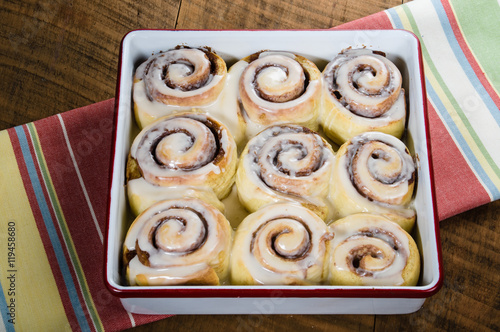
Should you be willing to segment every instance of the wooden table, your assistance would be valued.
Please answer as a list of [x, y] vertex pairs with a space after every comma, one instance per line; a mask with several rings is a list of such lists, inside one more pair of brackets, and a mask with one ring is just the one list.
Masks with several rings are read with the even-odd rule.
[[[0, 130], [114, 97], [119, 43], [125, 32], [136, 28], [199, 29], [250, 29], [329, 28], [400, 4], [402, 0], [256, 0], [252, 1], [236, 0], [183, 0], [105, 1], [91, 0], [30, 0], [21, 2], [3, 1], [0, 5], [0, 77]], [[371, 331], [394, 330], [471, 330], [500, 330], [500, 259], [497, 251], [500, 247], [500, 202], [497, 201], [443, 221], [441, 227], [445, 280], [440, 292], [426, 301], [422, 309], [415, 314], [395, 316], [354, 315], [350, 316], [309, 316], [293, 315], [271, 316], [177, 316], [152, 324], [135, 328], [134, 331], [151, 331], [159, 329], [180, 331], [203, 330], [249, 331], [256, 330], [302, 331], [306, 330], [364, 330]]]

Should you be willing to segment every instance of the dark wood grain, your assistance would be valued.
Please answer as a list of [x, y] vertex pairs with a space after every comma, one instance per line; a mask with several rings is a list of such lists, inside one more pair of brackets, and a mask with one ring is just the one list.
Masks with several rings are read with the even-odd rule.
[[24, 2], [3, 1], [0, 16], [0, 76], [8, 79], [0, 79], [0, 130], [113, 97], [115, 92], [118, 52], [121, 38], [130, 30], [141, 28], [174, 28], [181, 0], [149, 0], [144, 3], [130, 0], [109, 2], [94, 0], [84, 1], [48, 0], [31, 0]]
[[313, 1], [307, 0], [274, 1], [262, 0], [239, 1], [229, 0], [213, 1], [209, 0], [183, 1], [179, 14], [177, 28], [202, 29], [209, 27], [215, 29], [270, 29], [329, 28], [400, 4], [401, 0], [371, 0], [366, 1], [348, 0], [317, 0]]
[[[153, 0], [137, 1], [29, 0], [24, 2], [2, 1], [0, 8], [0, 130], [109, 98], [114, 96], [119, 43], [124, 34], [130, 30], [140, 28], [217, 29], [254, 29], [329, 28], [400, 4], [402, 0], [292, 0], [288, 1], [272, 0]], [[426, 301], [422, 309], [413, 314], [384, 316], [362, 315], [294, 315], [176, 316], [154, 323], [134, 328], [133, 331], [190, 331], [194, 330], [213, 331], [302, 331], [306, 330], [363, 331], [458, 331], [500, 331], [500, 258], [498, 252], [500, 248], [500, 202], [497, 201], [443, 221], [441, 227], [445, 281], [440, 292]]]

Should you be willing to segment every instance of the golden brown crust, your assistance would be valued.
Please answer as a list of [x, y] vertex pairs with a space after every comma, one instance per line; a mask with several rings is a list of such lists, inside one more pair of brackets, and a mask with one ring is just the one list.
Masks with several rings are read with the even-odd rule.
[[142, 176], [140, 172], [140, 169], [138, 164], [136, 160], [130, 156], [130, 152], [127, 159], [126, 170], [126, 177], [127, 181], [128, 181], [139, 178]]

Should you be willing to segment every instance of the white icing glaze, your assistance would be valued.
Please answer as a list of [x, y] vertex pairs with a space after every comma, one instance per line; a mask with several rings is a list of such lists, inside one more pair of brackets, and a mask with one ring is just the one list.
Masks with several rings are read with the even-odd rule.
[[234, 136], [236, 142], [241, 142], [246, 133], [242, 126], [241, 113], [239, 106], [238, 95], [238, 86], [241, 73], [248, 64], [246, 61], [240, 61], [231, 67], [227, 74], [222, 92], [213, 102], [202, 105], [185, 106], [167, 105], [160, 102], [150, 100], [147, 96], [144, 82], [142, 80], [134, 83], [134, 101], [143, 111], [144, 114], [147, 109], [147, 117], [143, 116], [141, 123], [144, 126], [161, 117], [171, 114], [190, 110], [194, 108], [210, 115], [217, 119], [227, 126], [230, 132]]
[[[256, 103], [261, 104], [263, 109], [268, 110], [269, 113], [276, 110], [280, 110], [288, 108], [292, 108], [300, 104], [306, 100], [310, 98], [316, 93], [316, 89], [320, 87], [320, 83], [319, 79], [314, 81], [310, 81], [308, 87], [304, 93], [298, 98], [294, 100], [286, 102], [280, 103], [275, 103], [264, 100], [258, 97], [258, 96], [254, 89], [251, 89], [249, 93], [251, 99]], [[248, 86], [252, 86], [251, 79], [247, 79], [245, 82]]]
[[264, 51], [259, 54], [259, 58], [263, 58], [268, 56], [272, 56], [276, 55], [288, 57], [292, 59], [296, 59], [296, 55], [292, 53], [284, 51]]
[[[348, 222], [335, 222], [329, 226], [330, 231], [334, 234], [334, 238], [329, 244], [332, 249], [330, 268], [334, 270], [351, 272], [362, 278], [364, 284], [376, 286], [389, 285], [401, 285], [404, 281], [402, 274], [410, 254], [409, 242], [405, 231], [401, 229], [398, 225], [379, 216], [371, 216], [366, 214], [350, 217]], [[362, 253], [361, 257], [352, 257], [358, 248], [376, 248], [375, 252], [371, 251]], [[353, 259], [359, 259], [359, 266], [353, 266]]]
[[357, 136], [353, 138], [348, 146], [347, 153], [347, 160], [350, 178], [354, 180], [360, 190], [364, 190], [368, 196], [373, 198], [378, 197], [383, 198], [383, 202], [399, 205], [403, 204], [403, 199], [407, 194], [409, 189], [408, 182], [414, 178], [415, 166], [412, 158], [403, 142], [393, 136], [376, 132], [369, 132]]
[[[203, 51], [196, 49], [178, 49], [156, 54], [152, 56], [136, 70], [135, 78], [145, 81], [146, 90], [144, 91], [150, 99], [154, 99], [151, 95], [151, 91], [157, 91], [162, 94], [169, 96], [182, 97], [191, 97], [203, 93], [207, 91], [220, 82], [223, 76], [219, 75], [214, 76], [207, 74], [209, 77], [203, 86], [192, 90], [186, 90], [176, 87], [171, 87], [165, 84], [164, 76], [170, 76], [174, 84], [186, 84], [193, 78], [204, 72], [210, 73], [210, 67], [211, 65], [209, 60]], [[173, 69], [170, 63], [174, 63]], [[168, 70], [165, 75], [165, 68]]]
[[[366, 212], [382, 214], [389, 214], [396, 213], [406, 218], [410, 218], [415, 215], [415, 211], [404, 204], [390, 204], [368, 199], [359, 193], [352, 181], [351, 158], [363, 142], [376, 141], [387, 142], [398, 150], [398, 156], [401, 157], [401, 171], [400, 176], [401, 180], [396, 182], [393, 186], [379, 186], [377, 194], [382, 197], [386, 194], [400, 197], [407, 192], [408, 186], [407, 181], [411, 178], [415, 168], [412, 157], [408, 154], [405, 145], [398, 139], [390, 135], [376, 132], [368, 132], [353, 138], [353, 144], [348, 143], [347, 153], [343, 154], [338, 154], [335, 169], [336, 174], [334, 178], [338, 182], [332, 186], [332, 192], [337, 191], [344, 190], [347, 196], [355, 206], [354, 210], [358, 212]], [[384, 161], [372, 161], [369, 163], [376, 168], [370, 171], [369, 166], [361, 164], [359, 168], [362, 178], [372, 178], [371, 174], [377, 172], [377, 168], [383, 165]], [[374, 189], [372, 187], [367, 190]]]
[[[189, 177], [196, 180], [199, 185], [203, 184], [204, 179], [211, 174], [221, 174], [220, 166], [212, 162], [216, 151], [217, 140], [203, 122], [207, 120], [207, 115], [201, 114], [190, 114], [169, 117], [145, 127], [136, 137], [132, 145], [130, 152], [132, 158], [136, 159], [142, 171], [142, 174], [148, 182], [160, 184], [166, 181], [170, 185], [175, 185], [171, 178]], [[219, 130], [221, 138], [218, 142], [220, 148], [226, 156], [235, 150], [235, 143], [230, 137], [226, 129], [222, 126]], [[153, 153], [152, 149], [154, 144], [158, 144], [156, 150], [164, 148], [162, 151]], [[171, 132], [175, 135], [165, 136], [165, 132]], [[186, 139], [183, 143], [178, 141]], [[167, 163], [158, 163], [163, 161]]]
[[[307, 201], [314, 205], [323, 206], [327, 195], [329, 182], [334, 160], [334, 154], [318, 134], [311, 131], [305, 132], [303, 127], [295, 125], [271, 126], [249, 141], [247, 154], [243, 156], [238, 172], [244, 172], [254, 186], [253, 188], [246, 187], [241, 189], [240, 196], [242, 198], [255, 196], [260, 197], [262, 192], [271, 197], [273, 202], [286, 201]], [[284, 173], [274, 161], [280, 162], [281, 166], [289, 170], [288, 174]]]
[[223, 91], [220, 96], [214, 104], [209, 106], [204, 109], [207, 113], [213, 116], [226, 125], [238, 144], [240, 142], [245, 138], [245, 131], [244, 122], [242, 127], [243, 117], [239, 105], [239, 98], [238, 87], [241, 74], [248, 64], [246, 61], [240, 61], [231, 66], [228, 72]]
[[318, 283], [321, 279], [321, 273], [324, 261], [325, 242], [329, 237], [325, 223], [317, 216], [307, 209], [295, 204], [274, 204], [263, 208], [247, 217], [239, 226], [236, 233], [232, 257], [232, 268], [243, 265], [248, 271], [256, 284], [271, 284], [314, 283]]
[[348, 119], [354, 120], [361, 125], [368, 127], [374, 128], [385, 125], [391, 122], [403, 119], [406, 117], [406, 105], [404, 93], [404, 89], [400, 92], [399, 96], [394, 103], [386, 112], [381, 115], [377, 117], [372, 118], [364, 117], [357, 115], [351, 112], [340, 103], [335, 97], [330, 94], [327, 86], [323, 83], [323, 93], [327, 98], [333, 102], [339, 112], [340, 112]]
[[[163, 62], [172, 61], [170, 53], [174, 51], [175, 57], [182, 57], [183, 52], [195, 53], [194, 62], [200, 66], [208, 60], [202, 51], [195, 49], [183, 49], [159, 53], [151, 57], [137, 68], [134, 79], [133, 94], [137, 120], [140, 127], [144, 127], [161, 117], [171, 114], [187, 111], [194, 109], [210, 114], [226, 125], [239, 143], [243, 136], [239, 114], [239, 109], [236, 95], [231, 93], [239, 84], [232, 81], [239, 80], [239, 72], [234, 79], [234, 74], [229, 75], [211, 74], [205, 85], [191, 91], [184, 91], [180, 89], [168, 87], [162, 78], [164, 73], [158, 69], [164, 65], [155, 62], [160, 56]], [[188, 98], [206, 94], [212, 89], [222, 84], [222, 92], [217, 95], [200, 98], [179, 104], [175, 101], [165, 103], [152, 97], [150, 90], [159, 88], [161, 92], [177, 98]], [[181, 63], [171, 64], [168, 68], [172, 77], [181, 80], [189, 78], [194, 75], [184, 76], [192, 71], [191, 66], [184, 66], [181, 60], [174, 60]], [[157, 70], [147, 70], [149, 62], [154, 62]], [[148, 83], [150, 78], [154, 83]]]
[[227, 259], [221, 259], [218, 255], [222, 252], [228, 254], [231, 241], [231, 231], [229, 223], [218, 210], [197, 199], [178, 199], [162, 201], [153, 205], [138, 216], [129, 229], [123, 246], [132, 252], [139, 249], [143, 252], [147, 252], [148, 265], [141, 263], [137, 256], [131, 261], [128, 267], [129, 280], [133, 283], [137, 275], [144, 275], [150, 284], [155, 284], [154, 280], [159, 278], [165, 282], [176, 280], [180, 278], [187, 282], [191, 275], [211, 265], [217, 272], [227, 269], [220, 264], [227, 266]]
[[[283, 108], [282, 105], [262, 99], [261, 94], [257, 92], [257, 86], [261, 93], [266, 93], [273, 96], [280, 96], [296, 89], [297, 85], [303, 87], [305, 78], [304, 72], [300, 64], [296, 61], [286, 56], [278, 55], [269, 55], [265, 57], [260, 57], [249, 64], [242, 76], [242, 82], [252, 102], [256, 104], [261, 104], [263, 108], [270, 111]], [[300, 103], [300, 100], [294, 99], [291, 103]]]
[[136, 279], [138, 275], [142, 275], [146, 277], [149, 285], [172, 285], [181, 284], [194, 277], [199, 273], [208, 268], [208, 265], [204, 263], [182, 266], [175, 266], [164, 268], [153, 268], [143, 265], [136, 255], [129, 263], [128, 270], [129, 268], [128, 280], [129, 278], [129, 284], [133, 286], [136, 285]]
[[[216, 143], [212, 133], [204, 124], [195, 119], [187, 118], [177, 117], [165, 119], [164, 121], [156, 122], [142, 130], [136, 138], [130, 151], [132, 158], [136, 159], [147, 181], [152, 182], [161, 181], [166, 178], [188, 176], [207, 176], [211, 173], [218, 174], [220, 171], [219, 166], [211, 162], [216, 150]], [[161, 138], [166, 131], [174, 131], [179, 129], [187, 130], [192, 136], [193, 143], [189, 144], [185, 142], [181, 144], [180, 148], [170, 145], [179, 139], [188, 137], [185, 133], [176, 133]], [[158, 143], [155, 153], [157, 160], [167, 162], [159, 165], [153, 156], [151, 149], [154, 143]], [[220, 148], [227, 151], [227, 146], [221, 141]], [[185, 167], [179, 167], [179, 164], [190, 163]], [[165, 149], [161, 153], [157, 151], [160, 147]], [[187, 145], [189, 149], [184, 149]]]
[[[267, 51], [259, 54], [258, 58], [247, 65], [241, 75], [239, 98], [242, 102], [243, 112], [247, 125], [247, 137], [251, 138], [271, 124], [295, 123], [304, 124], [312, 121], [315, 114], [311, 109], [316, 108], [314, 100], [319, 94], [321, 87], [321, 79], [310, 80], [304, 90], [305, 78], [304, 70], [291, 52]], [[262, 94], [284, 98], [281, 102], [276, 102], [265, 99]], [[241, 98], [242, 91], [247, 97]]]
[[[323, 94], [329, 98], [341, 112], [347, 116], [352, 113], [352, 118], [372, 126], [380, 126], [390, 121], [403, 119], [406, 113], [405, 109], [404, 92], [401, 88], [402, 80], [399, 70], [390, 60], [367, 49], [353, 49], [339, 55], [327, 65], [322, 75], [323, 85]], [[339, 91], [342, 97], [342, 103], [334, 96], [333, 91]]]
[[244, 218], [249, 214], [245, 208], [241, 203], [238, 196], [236, 185], [234, 185], [230, 193], [227, 197], [222, 200], [224, 207], [224, 214], [229, 221], [233, 229], [236, 229]]

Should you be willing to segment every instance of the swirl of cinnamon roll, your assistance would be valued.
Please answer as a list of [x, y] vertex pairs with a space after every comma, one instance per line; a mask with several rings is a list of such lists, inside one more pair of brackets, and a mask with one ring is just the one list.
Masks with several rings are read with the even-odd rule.
[[[135, 139], [131, 147], [127, 168], [128, 192], [133, 210], [140, 212], [145, 206], [141, 200], [150, 201], [156, 201], [173, 197], [169, 194], [179, 188], [193, 189], [200, 188], [201, 192], [213, 191], [218, 200], [226, 197], [231, 189], [236, 171], [237, 159], [236, 145], [230, 133], [224, 125], [206, 114], [188, 113], [179, 113], [162, 118], [143, 129]], [[178, 189], [180, 198], [184, 191]]]
[[247, 136], [252, 137], [266, 127], [275, 124], [291, 123], [303, 125], [313, 130], [318, 128], [317, 118], [319, 110], [321, 87], [321, 73], [313, 62], [301, 56], [285, 52], [271, 51], [263, 51], [248, 56], [233, 66], [241, 68], [241, 77], [239, 83], [239, 94], [242, 109], [247, 121]]
[[137, 122], [141, 128], [153, 122], [160, 117], [181, 111], [189, 110], [193, 108], [203, 108], [215, 102], [223, 90], [227, 72], [227, 68], [224, 60], [209, 49], [178, 48], [153, 55], [138, 67], [135, 73], [133, 91], [134, 106]]
[[404, 131], [406, 115], [406, 109], [404, 91], [402, 87], [402, 79], [400, 71], [391, 61], [386, 58], [384, 53], [365, 49], [350, 49], [341, 53], [328, 64], [322, 73], [323, 85], [323, 104], [320, 114], [320, 121], [327, 136], [339, 145], [357, 135], [367, 131], [380, 131], [400, 138]]
[[420, 256], [415, 242], [411, 236], [397, 224], [379, 215], [362, 213], [352, 215], [336, 221], [328, 227], [333, 236], [333, 240], [329, 242], [327, 251], [326, 276], [328, 283], [336, 285], [345, 285], [394, 286], [413, 286], [417, 284], [420, 272]]
[[236, 182], [239, 199], [251, 213], [265, 205], [276, 202], [298, 202], [318, 214], [321, 218], [326, 219], [331, 211], [330, 211], [327, 199], [329, 181], [334, 161], [334, 155], [329, 144], [318, 134], [305, 127], [297, 125], [279, 125], [269, 127], [250, 140], [241, 155], [236, 177]]
[[323, 266], [325, 257], [326, 243], [331, 237], [323, 220], [311, 211], [295, 203], [279, 203], [266, 206], [245, 218], [237, 228], [233, 244], [230, 265], [231, 282], [234, 284], [253, 285], [263, 284], [272, 285], [317, 284], [323, 280]]
[[412, 198], [413, 190], [416, 178], [416, 171], [413, 159], [403, 142], [393, 136], [378, 132], [368, 132], [357, 136], [342, 145], [338, 151], [332, 178], [330, 196], [339, 218], [358, 212], [370, 212], [383, 215], [397, 223], [407, 231], [411, 231], [415, 220], [415, 211], [408, 206]]
[[228, 277], [229, 254], [232, 242], [232, 230], [228, 221], [219, 210], [198, 199], [178, 199], [161, 201], [153, 205], [138, 216], [130, 227], [125, 239], [123, 257], [127, 272], [127, 278], [130, 285], [155, 285], [201, 284], [216, 285]]

